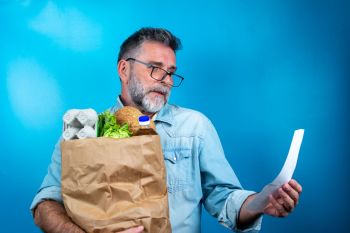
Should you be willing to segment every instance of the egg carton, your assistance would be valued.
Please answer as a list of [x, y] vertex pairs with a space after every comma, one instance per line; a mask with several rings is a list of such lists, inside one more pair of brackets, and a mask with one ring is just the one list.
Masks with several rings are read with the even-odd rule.
[[63, 117], [63, 131], [62, 136], [64, 140], [71, 140], [78, 139], [93, 138], [97, 137], [97, 129], [98, 115], [96, 111], [92, 109], [71, 109], [66, 112]]

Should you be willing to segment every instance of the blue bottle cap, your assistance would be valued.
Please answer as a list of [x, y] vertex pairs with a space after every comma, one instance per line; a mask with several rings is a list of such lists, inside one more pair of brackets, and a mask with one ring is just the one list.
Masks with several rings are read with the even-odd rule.
[[150, 120], [149, 116], [145, 115], [144, 116], [140, 116], [139, 119], [139, 125], [142, 126], [149, 126], [150, 124]]
[[150, 121], [150, 120], [149, 116], [145, 115], [141, 116], [140, 116], [138, 120], [140, 121], [138, 122], [145, 122]]

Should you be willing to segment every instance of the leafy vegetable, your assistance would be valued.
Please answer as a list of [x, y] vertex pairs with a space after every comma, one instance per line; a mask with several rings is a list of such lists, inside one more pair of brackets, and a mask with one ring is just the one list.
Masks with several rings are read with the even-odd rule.
[[127, 124], [120, 126], [116, 121], [115, 115], [108, 111], [106, 111], [98, 116], [98, 131], [97, 133], [98, 137], [103, 137], [122, 138], [126, 138], [131, 136], [132, 134]]

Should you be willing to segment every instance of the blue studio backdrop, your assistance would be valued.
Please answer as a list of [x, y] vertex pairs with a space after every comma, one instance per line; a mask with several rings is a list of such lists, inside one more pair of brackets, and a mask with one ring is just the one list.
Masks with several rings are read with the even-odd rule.
[[[282, 219], [265, 216], [261, 232], [269, 233], [320, 232], [344, 232], [347, 228], [349, 204], [348, 194], [349, 190], [349, 56], [350, 26], [349, 1], [330, 0], [326, 1], [182, 1], [62, 1], [0, 0], [0, 109], [2, 128], [0, 144], [1, 211], [0, 216], [1, 232], [41, 232], [33, 223], [29, 206], [47, 171], [54, 145], [62, 130], [62, 117], [65, 111], [71, 108], [93, 108], [100, 112], [113, 105], [120, 90], [120, 84], [116, 69], [116, 63], [119, 47], [123, 40], [137, 29], [144, 26], [165, 27], [182, 39], [183, 47], [177, 54], [178, 73], [186, 77], [181, 87], [173, 89], [170, 102], [181, 106], [199, 110], [210, 118], [218, 131], [228, 160], [239, 178], [244, 188], [258, 191], [277, 175], [286, 157], [294, 129], [305, 128], [305, 133], [297, 167], [294, 176], [303, 186], [300, 204], [290, 216]], [[230, 232], [203, 210], [202, 232]]]

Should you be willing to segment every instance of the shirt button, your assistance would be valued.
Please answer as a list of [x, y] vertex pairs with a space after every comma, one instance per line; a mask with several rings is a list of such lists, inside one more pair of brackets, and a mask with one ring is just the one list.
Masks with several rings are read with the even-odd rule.
[[175, 156], [174, 158], [175, 162], [177, 158]]

